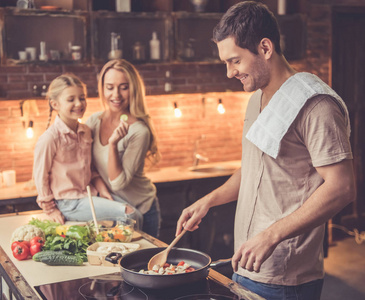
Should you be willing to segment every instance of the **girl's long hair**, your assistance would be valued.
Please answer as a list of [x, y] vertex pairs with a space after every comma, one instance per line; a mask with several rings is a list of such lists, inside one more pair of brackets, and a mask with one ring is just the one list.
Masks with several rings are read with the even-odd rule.
[[157, 144], [157, 137], [152, 120], [148, 112], [145, 96], [145, 85], [137, 69], [129, 62], [123, 59], [116, 59], [110, 61], [105, 64], [99, 74], [98, 87], [98, 91], [105, 107], [106, 100], [104, 94], [104, 81], [105, 75], [108, 70], [113, 69], [123, 72], [128, 80], [129, 84], [129, 111], [131, 115], [144, 122], [150, 130], [151, 138], [147, 154], [147, 158], [154, 164], [161, 160], [161, 156]]
[[53, 109], [51, 105], [51, 100], [57, 100], [61, 93], [67, 88], [73, 86], [77, 86], [83, 88], [86, 97], [86, 95], [87, 91], [86, 86], [77, 76], [71, 73], [67, 73], [59, 76], [54, 79], [50, 84], [47, 93], [46, 97], [48, 101], [49, 107], [49, 116], [47, 125], [46, 130], [49, 126], [52, 118], [52, 115]]

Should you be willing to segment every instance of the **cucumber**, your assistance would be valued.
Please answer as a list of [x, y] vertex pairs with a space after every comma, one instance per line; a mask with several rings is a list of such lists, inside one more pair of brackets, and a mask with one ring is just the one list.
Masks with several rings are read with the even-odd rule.
[[40, 255], [36, 256], [38, 253], [32, 257], [35, 261], [39, 261], [48, 265], [55, 266], [79, 266], [83, 264], [83, 260], [82, 257], [76, 255], [72, 255], [64, 254], [63, 251], [42, 251]]
[[51, 254], [57, 255], [64, 254], [65, 254], [64, 251], [58, 251], [48, 250], [44, 250], [46, 251], [41, 251], [33, 255], [32, 259], [35, 261], [40, 262], [42, 258], [47, 256]]

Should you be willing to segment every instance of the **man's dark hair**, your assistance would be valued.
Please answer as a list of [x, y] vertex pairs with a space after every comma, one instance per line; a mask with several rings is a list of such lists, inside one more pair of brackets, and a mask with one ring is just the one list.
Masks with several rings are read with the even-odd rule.
[[279, 27], [276, 18], [266, 5], [253, 1], [243, 1], [229, 8], [220, 21], [213, 30], [213, 40], [217, 43], [229, 37], [233, 37], [237, 46], [248, 50], [255, 54], [258, 54], [257, 47], [260, 42], [263, 38], [267, 38], [271, 40], [274, 45], [276, 51], [279, 55], [283, 53], [280, 46], [280, 36]]

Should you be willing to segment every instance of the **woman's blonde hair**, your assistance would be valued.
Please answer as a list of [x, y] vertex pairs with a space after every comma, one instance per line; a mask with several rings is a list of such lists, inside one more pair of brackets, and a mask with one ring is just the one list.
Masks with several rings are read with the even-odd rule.
[[53, 108], [51, 104], [51, 100], [57, 100], [61, 93], [67, 88], [73, 86], [77, 86], [83, 88], [86, 97], [86, 95], [87, 91], [86, 86], [80, 79], [80, 78], [75, 75], [71, 73], [67, 73], [59, 76], [54, 79], [49, 85], [46, 97], [48, 101], [49, 105], [49, 116], [47, 126], [46, 128], [48, 128], [50, 124], [52, 116]]
[[138, 119], [143, 121], [148, 127], [151, 133], [151, 140], [147, 154], [147, 158], [150, 159], [153, 164], [156, 164], [161, 158], [161, 156], [157, 144], [157, 137], [152, 120], [151, 120], [146, 103], [145, 96], [145, 85], [137, 69], [129, 62], [123, 59], [116, 59], [110, 61], [105, 64], [99, 74], [98, 87], [98, 91], [105, 107], [106, 102], [104, 92], [104, 83], [105, 75], [108, 70], [113, 69], [123, 72], [129, 83], [129, 111], [131, 115]]

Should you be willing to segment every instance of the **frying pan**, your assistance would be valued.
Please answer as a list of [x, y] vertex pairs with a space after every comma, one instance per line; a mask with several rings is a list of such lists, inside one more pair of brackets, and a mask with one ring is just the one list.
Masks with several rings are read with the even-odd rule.
[[[195, 282], [207, 278], [209, 271], [209, 267], [216, 267], [230, 263], [230, 260], [223, 260], [212, 263], [210, 256], [202, 252], [196, 250], [181, 248], [172, 248], [168, 256], [167, 264], [168, 263], [176, 265], [181, 261], [183, 261], [196, 269], [193, 272], [169, 275], [147, 274], [138, 273], [142, 269], [147, 270], [148, 261], [156, 254], [167, 248], [149, 248], [145, 249], [139, 250], [130, 253], [122, 257], [119, 263], [123, 280], [131, 285], [141, 288], [156, 289], [161, 289], [174, 287], [179, 285], [183, 285]], [[114, 256], [112, 252], [105, 258], [109, 260], [110, 256]], [[112, 263], [116, 263], [116, 261], [111, 261]]]

